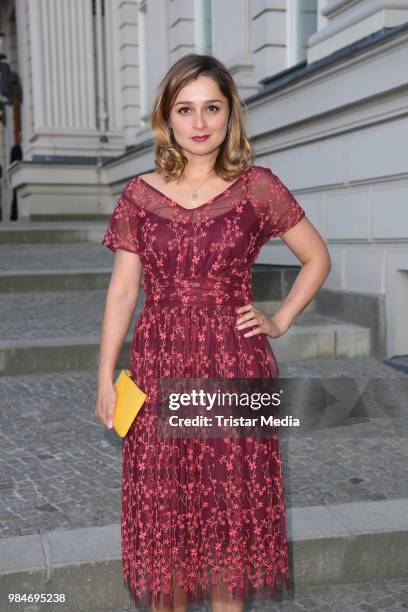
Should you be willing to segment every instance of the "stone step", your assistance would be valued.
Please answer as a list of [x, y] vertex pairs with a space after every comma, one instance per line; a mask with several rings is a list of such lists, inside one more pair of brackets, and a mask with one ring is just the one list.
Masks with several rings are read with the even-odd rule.
[[106, 289], [110, 280], [111, 272], [111, 268], [98, 268], [75, 270], [61, 268], [57, 270], [29, 270], [17, 271], [10, 273], [4, 272], [0, 272], [0, 293], [19, 293], [42, 292], [81, 291], [95, 289]]
[[[79, 370], [97, 367], [99, 350], [100, 336], [68, 336], [48, 338], [38, 338], [30, 340], [20, 340], [0, 341], [0, 376], [13, 376], [23, 374], [54, 372], [62, 372], [72, 370]], [[128, 367], [132, 336], [128, 333], [117, 361], [117, 367]]]
[[293, 361], [301, 359], [355, 357], [363, 357], [371, 354], [371, 332], [369, 328], [349, 323], [310, 311], [304, 311], [284, 335], [276, 339], [268, 338], [270, 344], [279, 362]]
[[38, 244], [4, 245], [0, 247], [0, 293], [14, 293], [54, 291], [103, 289], [108, 286], [114, 260], [114, 254], [102, 245], [88, 242], [69, 242], [60, 244]]
[[32, 223], [19, 221], [15, 223], [0, 223], [0, 245], [43, 244], [57, 244], [75, 242], [86, 242], [99, 243], [107, 226], [108, 220], [101, 220], [99, 221], [69, 221], [65, 222], [57, 221], [42, 222]]
[[[85, 369], [97, 363], [100, 339], [100, 332], [106, 293], [106, 289], [86, 291], [45, 292], [31, 293], [12, 293], [3, 295], [0, 302], [0, 375], [12, 374], [65, 371], [71, 369]], [[126, 342], [123, 348], [120, 363], [125, 363], [129, 350], [131, 339], [131, 331], [129, 331]], [[142, 310], [143, 302], [138, 302], [129, 329], [133, 330], [137, 318]]]
[[108, 249], [102, 245], [93, 244], [88, 242], [75, 242], [73, 243], [49, 244], [33, 244], [4, 245], [0, 246], [0, 272], [10, 274], [20, 274], [36, 272], [44, 273], [61, 271], [63, 274], [66, 269], [73, 271], [93, 270], [102, 268], [111, 270], [114, 262], [114, 254]]
[[[406, 552], [408, 544], [408, 502], [405, 498], [392, 500], [368, 501], [286, 509], [291, 575], [291, 580], [300, 594], [306, 587], [408, 578], [408, 566], [406, 562]], [[55, 530], [43, 533], [0, 539], [0, 591], [5, 606], [1, 610], [41, 610], [31, 603], [29, 608], [12, 606], [7, 607], [7, 592], [20, 592], [22, 583], [26, 593], [64, 593], [70, 610], [83, 610], [89, 612], [128, 607], [132, 602], [123, 582], [120, 542], [120, 523], [108, 525], [67, 530]]]
[[[258, 301], [254, 300], [253, 305], [261, 311], [268, 316], [272, 316], [280, 307], [282, 303], [282, 300], [270, 300]], [[315, 307], [316, 303], [313, 299], [307, 306], [303, 312], [308, 312], [315, 311]]]

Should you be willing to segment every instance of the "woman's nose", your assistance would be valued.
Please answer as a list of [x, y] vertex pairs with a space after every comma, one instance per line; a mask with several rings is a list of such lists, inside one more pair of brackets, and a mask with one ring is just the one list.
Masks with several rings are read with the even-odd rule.
[[206, 125], [205, 118], [202, 116], [197, 116], [194, 122], [194, 127], [197, 129], [202, 129], [206, 127]]

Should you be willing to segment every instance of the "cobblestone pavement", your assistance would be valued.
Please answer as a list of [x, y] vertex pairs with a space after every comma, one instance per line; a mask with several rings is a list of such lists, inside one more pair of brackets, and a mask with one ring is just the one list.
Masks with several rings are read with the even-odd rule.
[[[96, 393], [96, 371], [73, 372], [0, 377], [0, 395], [3, 406], [0, 417], [0, 535], [4, 537], [16, 535], [118, 523], [120, 518], [121, 440], [114, 432], [106, 429], [94, 416]], [[408, 450], [405, 437], [398, 432], [397, 420], [382, 416], [361, 423], [310, 432], [304, 435], [281, 436], [282, 457], [284, 461], [286, 501], [287, 506], [304, 506], [352, 501], [402, 498], [408, 496]], [[319, 360], [281, 364], [281, 377], [305, 376], [366, 376], [407, 380], [407, 375], [372, 358], [365, 359]], [[406, 424], [408, 407], [404, 401], [398, 419]]]
[[[408, 609], [408, 580], [382, 580], [369, 583], [360, 583], [319, 587], [310, 587], [300, 594], [290, 593], [279, 601], [265, 605], [247, 602], [244, 612], [273, 612], [277, 611], [286, 612], [356, 612], [360, 611], [369, 612], [400, 612]], [[101, 611], [108, 612], [147, 612], [148, 608], [120, 608]], [[210, 612], [211, 608], [208, 603], [202, 606], [189, 606], [189, 612]]]

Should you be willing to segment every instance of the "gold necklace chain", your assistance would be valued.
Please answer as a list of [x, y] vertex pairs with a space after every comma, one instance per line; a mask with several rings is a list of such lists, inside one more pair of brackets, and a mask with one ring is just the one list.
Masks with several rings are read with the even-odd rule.
[[210, 179], [214, 172], [212, 172], [210, 176], [200, 185], [196, 188], [191, 185], [186, 179], [184, 179], [187, 184], [192, 190], [192, 203], [193, 207], [198, 205], [198, 190]]

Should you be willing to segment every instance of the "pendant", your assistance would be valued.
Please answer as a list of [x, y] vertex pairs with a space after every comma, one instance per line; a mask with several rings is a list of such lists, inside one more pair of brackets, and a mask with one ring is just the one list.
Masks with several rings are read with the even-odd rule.
[[192, 200], [192, 204], [193, 206], [197, 206], [198, 204], [198, 194], [196, 190], [193, 191]]

